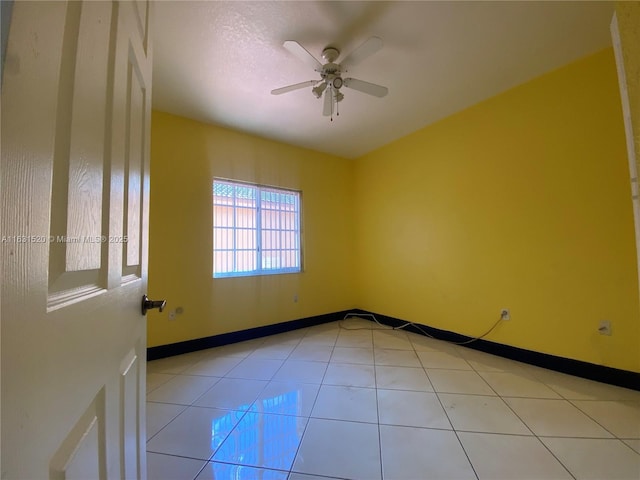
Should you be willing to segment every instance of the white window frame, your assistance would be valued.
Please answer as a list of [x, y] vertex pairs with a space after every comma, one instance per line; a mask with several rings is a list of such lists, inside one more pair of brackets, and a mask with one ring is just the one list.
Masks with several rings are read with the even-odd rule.
[[[301, 213], [302, 195], [300, 191], [219, 178], [213, 179], [213, 278], [221, 278], [298, 273], [302, 272], [302, 242]], [[293, 253], [295, 266], [283, 267], [279, 264], [272, 268], [263, 264], [266, 259], [263, 248], [263, 232], [273, 232], [272, 242], [278, 236], [277, 247], [273, 247], [267, 250], [281, 254], [285, 252]], [[226, 187], [234, 192], [229, 195], [233, 200], [232, 206], [232, 226], [216, 226], [216, 205], [229, 207], [229, 204], [216, 204], [216, 191]], [[239, 208], [255, 210], [255, 226], [238, 226], [238, 212]], [[255, 190], [255, 207], [240, 206], [236, 203], [239, 198], [238, 189]], [[255, 253], [255, 268], [249, 269], [243, 269], [239, 266], [238, 253], [243, 251]], [[216, 242], [217, 229], [231, 231], [232, 245], [225, 248], [216, 248], [221, 242]], [[239, 231], [249, 232], [254, 231], [252, 242], [256, 246], [242, 249], [238, 245], [238, 235]], [[278, 224], [277, 228], [263, 228], [263, 211], [276, 211], [275, 218]], [[216, 265], [216, 252], [232, 252], [232, 262], [231, 269], [227, 263], [226, 268], [221, 265]], [[269, 209], [265, 206], [269, 201], [264, 198], [264, 194], [281, 195], [288, 202], [275, 202], [276, 209]], [[285, 226], [281, 228], [282, 216], [276, 213], [292, 212], [294, 218], [292, 222], [287, 221]], [[293, 232], [294, 240], [285, 246], [281, 245], [283, 232]], [[293, 205], [293, 210], [282, 210], [280, 205], [286, 204]]]

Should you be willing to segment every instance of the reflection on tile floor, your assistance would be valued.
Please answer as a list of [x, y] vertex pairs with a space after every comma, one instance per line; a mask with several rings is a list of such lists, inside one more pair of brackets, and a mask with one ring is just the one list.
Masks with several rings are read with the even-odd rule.
[[368, 321], [354, 318], [269, 337], [147, 363], [147, 459], [149, 480], [301, 480], [356, 479], [371, 480], [474, 479], [640, 479], [640, 392], [625, 389], [557, 373], [410, 333], [382, 328]]

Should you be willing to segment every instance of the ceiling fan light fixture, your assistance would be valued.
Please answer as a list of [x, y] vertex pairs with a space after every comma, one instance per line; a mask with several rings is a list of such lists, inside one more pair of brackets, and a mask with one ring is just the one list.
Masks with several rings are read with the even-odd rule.
[[322, 83], [318, 85], [312, 89], [313, 94], [319, 99], [322, 95], [324, 91], [327, 87], [327, 83], [323, 82]]
[[343, 86], [343, 80], [340, 76], [336, 76], [332, 81], [332, 87], [338, 90]]

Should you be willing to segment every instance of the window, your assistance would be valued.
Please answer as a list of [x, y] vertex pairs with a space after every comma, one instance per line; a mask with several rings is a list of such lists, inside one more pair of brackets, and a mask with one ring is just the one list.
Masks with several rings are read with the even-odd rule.
[[216, 179], [213, 184], [213, 235], [214, 241], [213, 278], [301, 272], [300, 208], [300, 192]]

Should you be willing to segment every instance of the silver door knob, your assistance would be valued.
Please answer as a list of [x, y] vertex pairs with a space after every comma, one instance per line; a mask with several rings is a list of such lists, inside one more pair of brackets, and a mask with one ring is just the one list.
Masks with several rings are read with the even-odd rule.
[[142, 297], [141, 311], [142, 315], [146, 315], [148, 310], [158, 308], [161, 313], [166, 305], [166, 300], [149, 300], [146, 294]]

